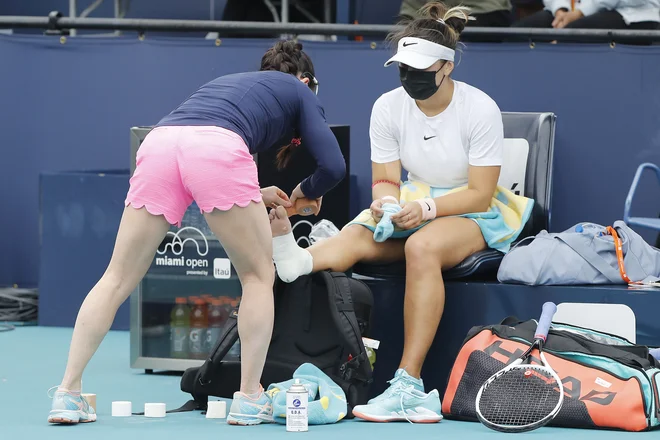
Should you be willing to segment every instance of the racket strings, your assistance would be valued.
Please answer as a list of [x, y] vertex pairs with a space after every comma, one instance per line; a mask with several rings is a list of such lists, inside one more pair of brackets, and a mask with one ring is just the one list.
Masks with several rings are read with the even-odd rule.
[[553, 413], [559, 403], [560, 397], [558, 389], [559, 385], [551, 374], [544, 369], [526, 366], [509, 370], [495, 380], [484, 389], [479, 402], [479, 409], [484, 419], [493, 424], [503, 426], [523, 426], [537, 423], [544, 420]]

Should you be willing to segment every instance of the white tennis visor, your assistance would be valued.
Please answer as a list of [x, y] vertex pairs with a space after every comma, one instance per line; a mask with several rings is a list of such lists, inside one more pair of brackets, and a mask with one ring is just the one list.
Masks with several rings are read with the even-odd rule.
[[411, 37], [404, 37], [398, 43], [397, 53], [384, 64], [385, 68], [395, 62], [404, 64], [416, 69], [424, 70], [428, 68], [439, 60], [454, 61], [454, 57], [455, 51], [445, 46], [440, 45], [421, 38]]

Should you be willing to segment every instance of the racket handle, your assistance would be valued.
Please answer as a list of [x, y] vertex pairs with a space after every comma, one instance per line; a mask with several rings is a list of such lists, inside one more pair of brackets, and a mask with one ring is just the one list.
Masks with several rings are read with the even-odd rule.
[[543, 306], [541, 316], [539, 320], [535, 335], [535, 339], [541, 339], [544, 341], [546, 340], [553, 317], [557, 309], [557, 307], [554, 303], [550, 302], [546, 302]]

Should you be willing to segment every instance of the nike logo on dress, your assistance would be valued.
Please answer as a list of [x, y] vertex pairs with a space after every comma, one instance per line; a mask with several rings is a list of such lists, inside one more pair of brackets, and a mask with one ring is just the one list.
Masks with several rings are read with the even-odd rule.
[[436, 137], [437, 136], [432, 136], [428, 137], [424, 136], [424, 140], [428, 140]]

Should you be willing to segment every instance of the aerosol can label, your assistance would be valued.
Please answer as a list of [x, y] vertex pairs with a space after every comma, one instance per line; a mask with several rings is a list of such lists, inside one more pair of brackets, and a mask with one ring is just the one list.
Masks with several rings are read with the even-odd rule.
[[286, 416], [286, 430], [290, 432], [304, 432], [308, 431], [308, 392], [306, 388], [298, 382], [300, 380], [296, 379], [296, 383], [291, 386], [287, 392], [286, 397], [286, 405], [287, 409]]

